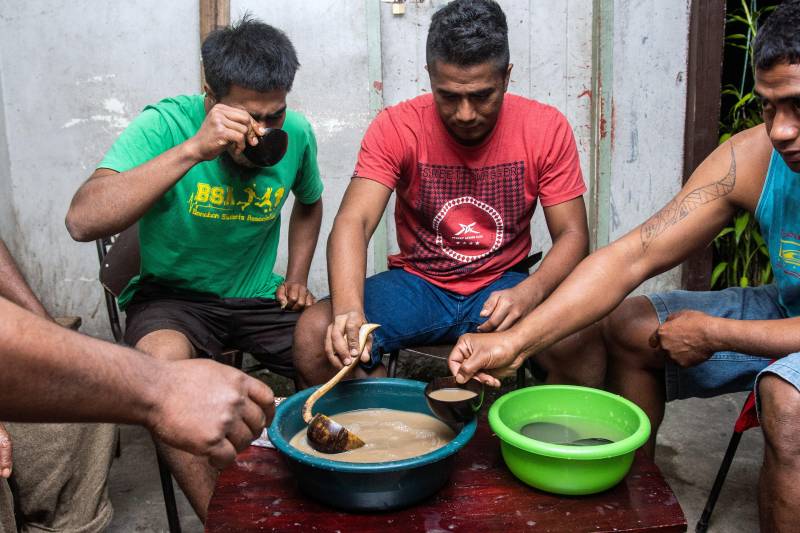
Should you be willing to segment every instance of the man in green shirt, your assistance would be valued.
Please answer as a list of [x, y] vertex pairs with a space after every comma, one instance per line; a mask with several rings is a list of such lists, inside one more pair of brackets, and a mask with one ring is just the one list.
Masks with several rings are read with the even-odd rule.
[[[86, 241], [115, 234], [138, 222], [141, 254], [140, 273], [118, 299], [127, 316], [125, 341], [157, 358], [173, 360], [218, 353], [227, 346], [250, 352], [276, 373], [294, 377], [291, 356], [292, 335], [299, 311], [315, 302], [306, 283], [322, 217], [322, 186], [316, 160], [316, 142], [310, 124], [301, 114], [287, 109], [286, 98], [299, 65], [293, 46], [284, 33], [266, 24], [246, 17], [236, 25], [210, 33], [201, 48], [206, 82], [205, 95], [177, 96], [147, 107], [126, 129], [74, 197], [65, 223], [75, 240]], [[162, 453], [199, 517], [203, 520], [218, 472], [205, 459], [157, 443]], [[289, 225], [289, 255], [286, 279], [273, 272], [280, 232], [281, 209], [290, 191], [296, 196]], [[289, 140], [284, 154], [273, 166], [258, 166], [249, 151], [266, 146], [281, 154], [281, 143], [270, 144], [274, 129], [281, 129]]]

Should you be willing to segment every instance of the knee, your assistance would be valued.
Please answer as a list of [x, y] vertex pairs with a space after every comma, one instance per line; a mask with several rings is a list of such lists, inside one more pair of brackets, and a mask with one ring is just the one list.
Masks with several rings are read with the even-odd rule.
[[602, 387], [605, 378], [606, 354], [599, 332], [599, 323], [595, 323], [557, 343], [536, 355], [535, 361], [541, 368], [547, 372], [547, 383], [552, 384], [559, 383], [574, 384], [593, 387]]
[[761, 423], [765, 438], [765, 444], [769, 453], [782, 464], [800, 467], [800, 393], [794, 386], [775, 375], [768, 374], [759, 380], [758, 389], [760, 404]]
[[319, 302], [305, 310], [299, 318], [294, 331], [294, 351], [296, 360], [302, 360], [307, 357], [322, 351], [324, 346], [324, 339], [330, 320], [329, 305], [325, 302]]
[[177, 331], [171, 330], [159, 330], [147, 334], [138, 341], [134, 348], [158, 359], [174, 361], [175, 360], [189, 359], [195, 355], [195, 351], [193, 345], [185, 335]]
[[609, 360], [617, 364], [645, 367], [650, 364], [653, 350], [649, 345], [649, 338], [659, 325], [657, 316], [650, 302], [643, 296], [626, 299], [613, 311], [601, 321], [600, 326], [604, 342], [608, 349]]

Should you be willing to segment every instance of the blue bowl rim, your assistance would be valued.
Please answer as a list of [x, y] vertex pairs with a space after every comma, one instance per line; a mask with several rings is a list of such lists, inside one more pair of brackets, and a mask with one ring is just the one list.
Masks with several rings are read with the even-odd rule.
[[[303, 402], [319, 387], [312, 387], [288, 397], [278, 405], [273, 421], [268, 429], [268, 436], [277, 450], [291, 459], [308, 466], [339, 472], [370, 474], [406, 470], [423, 466], [445, 459], [465, 446], [473, 436], [477, 427], [477, 418], [465, 424], [455, 438], [444, 446], [424, 455], [401, 460], [378, 463], [359, 463], [329, 460], [306, 454], [290, 445], [277, 429], [277, 423], [296, 407], [297, 414], [301, 413]], [[424, 394], [425, 383], [419, 381], [397, 378], [368, 378], [344, 381], [339, 386], [357, 386], [361, 383], [384, 383], [401, 385], [419, 389], [420, 396]]]
[[[650, 435], [651, 428], [649, 419], [642, 409], [634, 403], [623, 397], [610, 392], [588, 387], [569, 385], [539, 385], [513, 391], [504, 395], [497, 399], [489, 410], [488, 419], [490, 427], [504, 443], [511, 445], [523, 451], [549, 457], [576, 460], [591, 460], [612, 458], [632, 453], [646, 442]], [[501, 419], [499, 412], [504, 403], [519, 395], [535, 393], [535, 391], [545, 389], [552, 390], [556, 389], [585, 392], [596, 394], [612, 398], [628, 408], [637, 416], [639, 423], [637, 430], [631, 435], [621, 440], [607, 444], [581, 447], [548, 443], [529, 438], [508, 427]]]

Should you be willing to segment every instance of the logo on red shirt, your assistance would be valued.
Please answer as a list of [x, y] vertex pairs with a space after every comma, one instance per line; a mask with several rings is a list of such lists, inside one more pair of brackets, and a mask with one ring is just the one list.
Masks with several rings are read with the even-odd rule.
[[485, 257], [499, 248], [503, 241], [503, 235], [504, 227], [502, 218], [498, 212], [491, 206], [470, 196], [462, 196], [448, 201], [443, 205], [433, 220], [432, 227], [435, 233], [435, 243], [446, 255], [461, 263], [468, 263]]

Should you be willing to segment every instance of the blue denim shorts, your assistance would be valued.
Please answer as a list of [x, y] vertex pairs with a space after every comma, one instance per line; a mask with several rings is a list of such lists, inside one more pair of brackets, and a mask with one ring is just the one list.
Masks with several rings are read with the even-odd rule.
[[[800, 353], [790, 354], [771, 364], [772, 359], [735, 352], [725, 351], [715, 353], [710, 359], [694, 367], [682, 368], [668, 359], [665, 367], [666, 401], [696, 397], [710, 397], [726, 393], [752, 390], [760, 377], [766, 373], [776, 374], [800, 390]], [[787, 318], [778, 303], [778, 290], [773, 284], [759, 287], [743, 288], [730, 288], [720, 291], [674, 291], [647, 296], [655, 309], [660, 323], [664, 322], [669, 315], [682, 310], [695, 310], [714, 316], [739, 320], [770, 320]]]
[[454, 343], [462, 334], [475, 331], [478, 326], [489, 317], [479, 317], [482, 306], [492, 292], [513, 287], [528, 277], [524, 273], [509, 271], [489, 285], [470, 295], [462, 295], [445, 290], [415, 275], [400, 269], [392, 269], [367, 278], [364, 287], [364, 304], [367, 321], [382, 325], [373, 334], [372, 362], [365, 367], [371, 368], [379, 363], [383, 354], [398, 349], [422, 345]]

